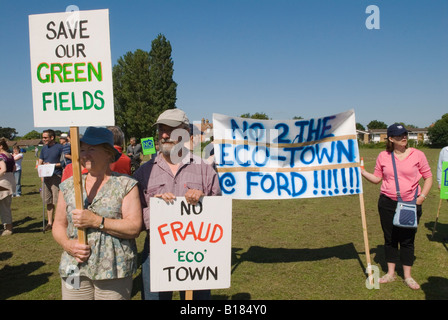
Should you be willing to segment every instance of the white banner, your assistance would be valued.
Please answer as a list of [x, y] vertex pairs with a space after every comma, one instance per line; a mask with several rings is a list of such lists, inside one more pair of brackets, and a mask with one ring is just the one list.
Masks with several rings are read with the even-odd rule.
[[355, 114], [353, 109], [345, 112], [320, 118], [281, 121], [275, 120], [261, 120], [233, 117], [217, 114], [213, 114], [214, 142], [214, 152], [222, 191], [224, 195], [228, 195], [235, 199], [279, 199], [321, 197], [357, 194], [362, 193], [362, 184], [359, 166], [360, 159], [356, 131]]
[[114, 114], [112, 72], [109, 27], [109, 10], [79, 11], [33, 15], [29, 15], [29, 26], [31, 69], [34, 119], [34, 127], [40, 127], [101, 126], [114, 125]]
[[225, 288], [230, 288], [231, 262], [231, 241], [232, 199], [228, 197], [214, 196], [212, 197], [203, 197], [196, 206], [188, 205], [184, 197], [179, 197], [171, 204], [167, 204], [164, 200], [157, 198], [150, 198], [150, 205], [151, 215], [150, 222], [150, 265], [151, 271], [150, 276], [151, 290], [156, 292], [165, 291], [195, 290]]

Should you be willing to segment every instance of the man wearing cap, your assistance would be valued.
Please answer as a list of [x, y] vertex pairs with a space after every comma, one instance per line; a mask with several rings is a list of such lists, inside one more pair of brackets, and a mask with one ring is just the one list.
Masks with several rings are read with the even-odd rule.
[[[161, 198], [168, 202], [173, 200], [177, 197], [185, 197], [188, 203], [195, 205], [202, 196], [216, 196], [221, 195], [218, 178], [213, 168], [202, 159], [190, 153], [185, 144], [190, 142], [190, 123], [184, 111], [177, 109], [168, 109], [159, 116], [156, 123], [158, 131], [159, 145], [159, 152], [155, 158], [145, 163], [135, 172], [134, 176], [139, 182], [140, 195], [142, 206], [144, 225], [147, 232], [142, 258], [142, 276], [143, 282], [142, 299], [147, 300], [172, 299], [172, 292], [150, 292], [149, 234], [150, 198], [155, 197]], [[193, 299], [210, 299], [210, 290], [203, 290], [193, 292]]]
[[69, 141], [69, 135], [66, 133], [62, 133], [60, 136], [60, 142], [63, 148], [62, 149], [61, 164], [63, 169], [65, 169], [66, 166], [72, 162], [71, 157], [72, 159], [71, 152], [71, 145]]

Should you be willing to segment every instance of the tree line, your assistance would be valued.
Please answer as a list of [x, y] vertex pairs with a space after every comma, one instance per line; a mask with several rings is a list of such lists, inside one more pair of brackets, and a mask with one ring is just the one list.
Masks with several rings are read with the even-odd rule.
[[[152, 126], [156, 121], [159, 114], [168, 109], [176, 108], [177, 83], [173, 80], [174, 64], [172, 57], [172, 48], [170, 43], [163, 34], [159, 34], [151, 43], [151, 48], [149, 52], [139, 49], [133, 52], [128, 52], [118, 59], [117, 63], [113, 67], [113, 77], [115, 124], [121, 128], [127, 140], [131, 137], [135, 137], [139, 140], [143, 138], [156, 136], [156, 128]], [[433, 147], [442, 147], [448, 145], [448, 112], [428, 128], [428, 135]], [[4, 137], [10, 140], [19, 139], [33, 139], [40, 138], [41, 134], [34, 130], [19, 138], [15, 128], [0, 128], [0, 137]], [[373, 120], [367, 125], [368, 129], [385, 129], [389, 126], [381, 121]], [[239, 116], [246, 118], [261, 119], [269, 119], [268, 114], [258, 112], [253, 114], [245, 113]], [[358, 130], [365, 130], [364, 126], [358, 123], [356, 125]], [[412, 125], [403, 124], [408, 128], [416, 128]], [[304, 119], [300, 116], [296, 116], [292, 119]]]

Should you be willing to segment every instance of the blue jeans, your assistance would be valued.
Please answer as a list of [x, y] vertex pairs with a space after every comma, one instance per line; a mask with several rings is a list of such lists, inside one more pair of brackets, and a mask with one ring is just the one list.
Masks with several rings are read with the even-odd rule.
[[[150, 268], [149, 245], [149, 235], [147, 235], [145, 240], [144, 247], [142, 254], [142, 300], [172, 300], [173, 291], [163, 292], [150, 292]], [[198, 290], [193, 292], [193, 300], [210, 300], [211, 296], [211, 290]], [[180, 297], [183, 301], [185, 298], [185, 292], [181, 290]]]
[[16, 193], [15, 191], [14, 196], [19, 195], [20, 197], [22, 192], [21, 189], [21, 170], [18, 170], [14, 172], [14, 174], [16, 185]]

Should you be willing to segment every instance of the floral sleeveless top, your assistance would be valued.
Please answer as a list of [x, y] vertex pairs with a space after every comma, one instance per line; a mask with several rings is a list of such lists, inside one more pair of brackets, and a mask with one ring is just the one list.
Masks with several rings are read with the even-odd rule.
[[[70, 276], [73, 270], [79, 271], [79, 276], [85, 276], [92, 280], [100, 280], [122, 278], [130, 276], [137, 270], [137, 249], [135, 239], [123, 239], [113, 236], [94, 228], [88, 228], [86, 231], [88, 244], [91, 246], [91, 254], [88, 260], [80, 265], [75, 258], [70, 255], [66, 252], [63, 252], [59, 269], [60, 277], [65, 277]], [[83, 191], [84, 207], [100, 216], [111, 219], [122, 219], [121, 208], [123, 199], [138, 182], [134, 179], [126, 175], [113, 172], [108, 181], [103, 185], [91, 203], [87, 204], [87, 195], [83, 187]], [[76, 208], [75, 197], [73, 183], [73, 176], [60, 184], [60, 189], [62, 192], [67, 205], [67, 219], [68, 223], [67, 232], [68, 239], [76, 239], [78, 230], [73, 225], [71, 212]], [[84, 186], [85, 184], [86, 174], [81, 177]]]

